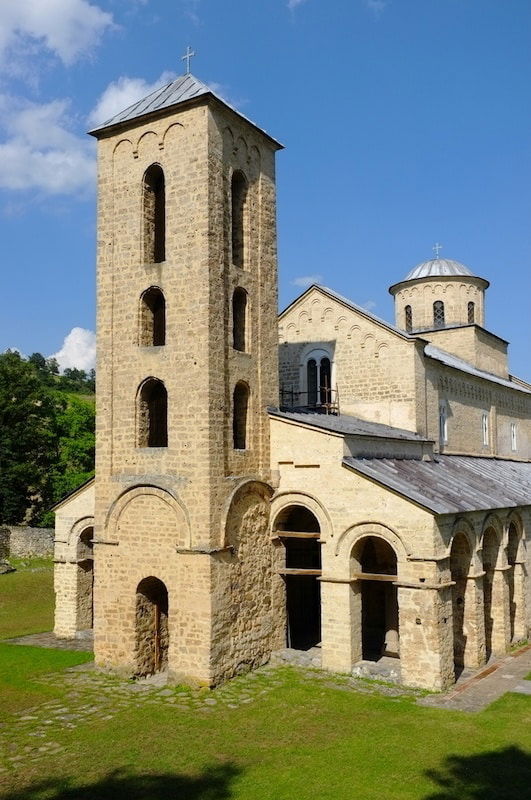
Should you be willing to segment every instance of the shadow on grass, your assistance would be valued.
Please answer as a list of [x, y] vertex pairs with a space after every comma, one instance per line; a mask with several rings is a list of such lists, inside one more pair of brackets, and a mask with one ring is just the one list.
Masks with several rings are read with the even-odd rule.
[[183, 775], [167, 774], [132, 774], [122, 770], [115, 770], [95, 783], [80, 785], [69, 780], [49, 780], [32, 784], [21, 789], [1, 795], [1, 800], [165, 800], [228, 800], [232, 797], [231, 782], [240, 773], [240, 769], [231, 764], [225, 764], [208, 768], [195, 777]]
[[427, 795], [423, 800], [515, 800], [529, 796], [531, 781], [531, 755], [516, 747], [509, 747], [503, 750], [468, 756], [453, 755], [446, 758], [440, 770], [430, 770], [426, 774], [440, 789], [434, 793]]

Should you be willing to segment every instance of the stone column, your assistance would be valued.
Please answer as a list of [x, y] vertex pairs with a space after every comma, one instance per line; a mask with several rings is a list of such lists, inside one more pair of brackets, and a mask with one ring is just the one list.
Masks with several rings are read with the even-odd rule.
[[491, 636], [491, 650], [493, 654], [504, 654], [507, 650], [510, 644], [510, 615], [509, 600], [508, 567], [502, 567], [493, 569], [491, 577], [491, 617], [492, 621]]
[[54, 586], [56, 599], [55, 608], [54, 633], [58, 638], [75, 638], [77, 626], [77, 613], [78, 567], [75, 562], [55, 562], [54, 575]]
[[321, 578], [322, 642], [322, 665], [324, 669], [339, 672], [351, 672], [353, 664], [362, 659], [361, 618], [361, 581], [352, 581], [338, 582]]
[[464, 667], [475, 669], [484, 665], [486, 660], [485, 627], [483, 597], [483, 573], [467, 576], [464, 603], [464, 613], [463, 630], [465, 639], [464, 660]]
[[512, 612], [512, 641], [526, 640], [528, 637], [527, 612], [526, 605], [526, 568], [524, 562], [516, 562], [513, 567], [513, 573], [512, 577], [513, 585], [513, 593], [512, 602], [514, 605]]
[[399, 585], [398, 592], [401, 676], [403, 684], [432, 690], [442, 690], [454, 683], [451, 583], [446, 584]]

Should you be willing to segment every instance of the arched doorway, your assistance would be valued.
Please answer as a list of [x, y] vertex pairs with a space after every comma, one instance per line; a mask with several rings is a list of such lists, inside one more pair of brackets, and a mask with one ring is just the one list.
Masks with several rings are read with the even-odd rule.
[[93, 548], [93, 537], [94, 533], [92, 525], [84, 529], [78, 537], [76, 549], [77, 575], [76, 631], [83, 631], [90, 630], [93, 626], [93, 581], [94, 571]]
[[163, 582], [153, 576], [144, 579], [139, 583], [136, 593], [136, 676], [143, 676], [150, 675], [167, 668], [169, 636], [168, 631], [168, 592]]
[[462, 533], [457, 533], [453, 540], [450, 555], [450, 564], [451, 578], [453, 582], [452, 591], [454, 656], [454, 666], [456, 679], [464, 669], [467, 637], [465, 631], [466, 596], [467, 584], [471, 561], [471, 550], [466, 536]]
[[308, 509], [299, 505], [293, 505], [285, 508], [276, 519], [275, 533], [285, 547], [285, 566], [280, 571], [285, 581], [286, 611], [286, 645], [292, 649], [307, 650], [320, 644], [321, 638], [321, 605], [319, 577], [321, 573], [320, 525], [314, 514]]
[[483, 568], [484, 572], [483, 581], [484, 617], [485, 631], [485, 637], [486, 659], [488, 660], [492, 654], [494, 649], [495, 630], [496, 624], [499, 621], [500, 611], [503, 615], [503, 609], [496, 608], [496, 599], [494, 593], [495, 569], [498, 561], [499, 541], [495, 530], [491, 527], [484, 532], [482, 553], [483, 555]]
[[354, 563], [354, 578], [361, 581], [362, 654], [364, 660], [378, 661], [382, 656], [399, 657], [399, 620], [397, 586], [397, 556], [390, 544], [378, 536], [368, 536], [363, 538], [355, 545], [352, 555]]

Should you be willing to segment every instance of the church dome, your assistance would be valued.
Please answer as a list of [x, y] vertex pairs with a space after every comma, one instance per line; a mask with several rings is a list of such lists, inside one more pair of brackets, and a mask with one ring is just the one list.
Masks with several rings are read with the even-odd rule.
[[435, 258], [418, 264], [409, 272], [403, 280], [407, 281], [425, 278], [444, 276], [452, 277], [457, 276], [462, 276], [475, 277], [471, 270], [463, 264], [455, 260], [440, 258]]

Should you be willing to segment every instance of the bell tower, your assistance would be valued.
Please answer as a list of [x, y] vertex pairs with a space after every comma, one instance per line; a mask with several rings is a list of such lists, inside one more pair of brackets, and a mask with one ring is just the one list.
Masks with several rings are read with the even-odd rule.
[[278, 635], [271, 611], [271, 563], [268, 525], [270, 486], [269, 428], [266, 407], [278, 404], [275, 153], [282, 145], [237, 112], [191, 74], [186, 74], [112, 118], [92, 133], [98, 140], [98, 353], [94, 616], [96, 663], [138, 676], [166, 668], [174, 675], [211, 684], [266, 661]]

